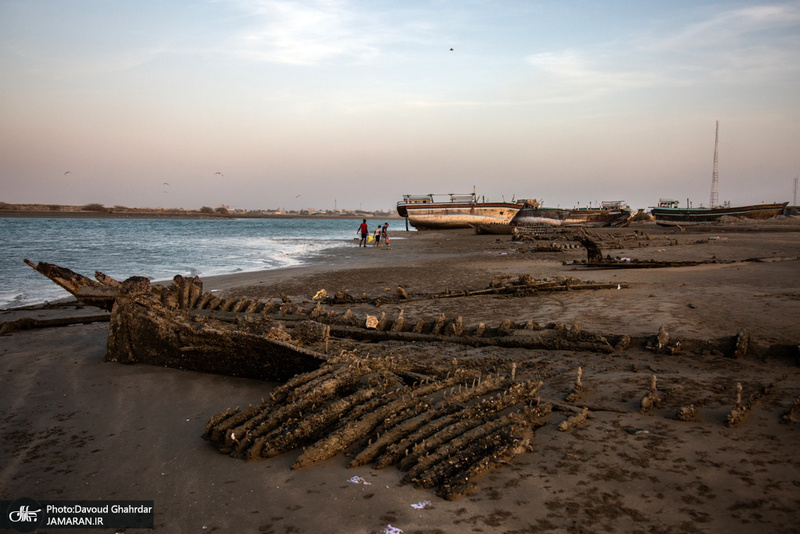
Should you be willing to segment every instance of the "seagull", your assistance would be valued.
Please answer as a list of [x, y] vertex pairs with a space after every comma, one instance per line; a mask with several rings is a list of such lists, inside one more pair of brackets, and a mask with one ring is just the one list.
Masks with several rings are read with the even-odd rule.
[[302, 195], [299, 194], [294, 197], [297, 198], [298, 198]]
[[164, 181], [163, 185], [167, 186], [171, 185], [169, 183], [165, 182]]
[[217, 175], [221, 175], [224, 179], [224, 174], [218, 171], [213, 174]]
[[67, 171], [63, 174], [66, 175], [71, 173], [71, 171]]
[[452, 48], [450, 48], [451, 53], [453, 51], [455, 50]]

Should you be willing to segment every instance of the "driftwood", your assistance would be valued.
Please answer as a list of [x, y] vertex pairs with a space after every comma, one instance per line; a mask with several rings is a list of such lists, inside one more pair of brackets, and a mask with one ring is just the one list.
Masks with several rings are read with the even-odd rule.
[[[575, 237], [587, 251], [587, 260], [574, 260], [570, 262], [563, 262], [564, 265], [571, 265], [589, 269], [638, 269], [655, 268], [686, 267], [713, 264], [732, 264], [738, 262], [731, 260], [720, 260], [716, 258], [705, 260], [668, 261], [659, 260], [613, 257], [609, 255], [603, 256], [600, 244], [601, 240], [597, 234], [591, 235], [583, 230], [580, 235]], [[747, 262], [775, 261], [775, 258], [748, 258], [740, 261]], [[622, 243], [613, 243], [614, 248], [623, 248]], [[674, 246], [678, 242], [669, 242]], [[795, 258], [783, 258], [787, 259], [797, 259]]]
[[628, 288], [628, 283], [611, 283], [585, 282], [577, 278], [561, 277], [537, 280], [527, 275], [522, 275], [518, 277], [504, 276], [497, 276], [487, 288], [454, 292], [447, 289], [442, 292], [418, 295], [410, 295], [401, 287], [397, 287], [396, 296], [382, 296], [374, 299], [364, 295], [359, 298], [352, 296], [344, 290], [340, 290], [332, 297], [321, 298], [321, 302], [329, 305], [359, 303], [382, 304], [399, 301], [411, 302], [419, 300], [476, 297], [498, 295], [511, 295], [519, 297], [529, 296], [547, 292], [616, 289]]
[[558, 430], [564, 432], [569, 431], [585, 423], [589, 416], [589, 412], [588, 408], [584, 408], [581, 412], [566, 419], [559, 425]]
[[[716, 259], [696, 261], [666, 261], [644, 260], [625, 258], [613, 258], [608, 254], [604, 259], [600, 244], [601, 238], [598, 234], [593, 234], [584, 229], [574, 238], [587, 250], [587, 259], [583, 261], [564, 262], [565, 265], [572, 265], [594, 269], [630, 269], [653, 268], [680, 267], [732, 262], [720, 261]], [[622, 243], [616, 242], [611, 244], [615, 248], [622, 248]]]
[[117, 289], [97, 282], [63, 267], [43, 262], [36, 264], [25, 258], [24, 262], [72, 294], [85, 304], [95, 306], [106, 310], [110, 310], [118, 293]]
[[586, 393], [586, 389], [583, 384], [581, 379], [582, 377], [582, 368], [578, 366], [577, 376], [575, 384], [573, 390], [565, 397], [565, 401], [573, 403], [577, 401], [583, 397]]
[[573, 265], [583, 267], [589, 269], [631, 269], [654, 268], [683, 267], [712, 264], [721, 264], [736, 263], [732, 261], [722, 261], [714, 259], [710, 260], [694, 261], [666, 261], [644, 260], [633, 259], [627, 260], [620, 260], [607, 257], [608, 258], [592, 262], [585, 262], [575, 261], [571, 263], [565, 263], [565, 265]]
[[645, 413], [658, 406], [663, 402], [663, 396], [657, 391], [657, 375], [652, 375], [650, 391], [640, 400], [640, 412]]
[[743, 389], [741, 383], [737, 383], [737, 395], [735, 408], [726, 416], [726, 423], [729, 427], [733, 427], [743, 422], [750, 411], [768, 394], [773, 390], [773, 383], [763, 387], [754, 393], [749, 397], [749, 401], [747, 406], [742, 404], [742, 393]]
[[42, 319], [37, 319], [29, 317], [23, 317], [18, 319], [7, 321], [0, 321], [0, 335], [11, 333], [17, 331], [39, 328], [45, 328], [57, 326], [62, 326], [100, 322], [109, 322], [109, 313], [96, 314]]

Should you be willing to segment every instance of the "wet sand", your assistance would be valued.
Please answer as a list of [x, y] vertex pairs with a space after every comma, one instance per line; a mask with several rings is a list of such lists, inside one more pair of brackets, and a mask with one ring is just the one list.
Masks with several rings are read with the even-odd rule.
[[[562, 263], [586, 257], [584, 249], [534, 253], [532, 243], [511, 241], [508, 236], [477, 236], [467, 231], [394, 233], [390, 249], [333, 248], [325, 259], [303, 267], [206, 279], [204, 286], [227, 296], [280, 297], [307, 304], [319, 289], [371, 296], [393, 295], [399, 285], [412, 297], [450, 289], [453, 293], [486, 288], [496, 275], [564, 276], [619, 284], [621, 289], [551, 293], [520, 297], [496, 296], [411, 300], [405, 303], [353, 306], [353, 312], [396, 316], [401, 307], [406, 317], [462, 316], [465, 325], [503, 321], [577, 324], [582, 330], [609, 334], [654, 335], [664, 325], [673, 340], [707, 340], [748, 330], [760, 346], [785, 346], [785, 350], [738, 359], [712, 352], [679, 352], [669, 355], [639, 349], [612, 353], [461, 347], [459, 358], [525, 359], [527, 371], [543, 376], [542, 398], [563, 403], [581, 366], [587, 392], [573, 405], [590, 407], [590, 419], [570, 432], [557, 431], [567, 414], [554, 411], [535, 432], [531, 450], [480, 479], [477, 493], [450, 503], [430, 491], [399, 484], [402, 474], [398, 469], [346, 468], [348, 459], [340, 455], [320, 465], [297, 471], [289, 470], [300, 451], [269, 460], [246, 462], [222, 454], [200, 437], [209, 418], [228, 408], [259, 403], [276, 384], [141, 365], [125, 365], [103, 362], [108, 326], [105, 322], [23, 330], [0, 336], [0, 397], [6, 409], [0, 423], [0, 485], [3, 499], [154, 499], [159, 532], [383, 532], [390, 524], [406, 533], [429, 532], [797, 532], [800, 503], [800, 463], [795, 452], [800, 432], [797, 422], [782, 423], [782, 416], [800, 395], [800, 320], [800, 228], [790, 221], [752, 226], [719, 225], [698, 231], [663, 230], [649, 224], [610, 232], [626, 248], [603, 251], [614, 256], [675, 261], [712, 259], [733, 262], [661, 269], [589, 270]], [[737, 427], [724, 424], [735, 402], [736, 384], [741, 382], [745, 398], [771, 385], [768, 392]], [[642, 414], [639, 405], [655, 373], [665, 402]], [[699, 407], [694, 421], [678, 421], [676, 409], [692, 404]], [[22, 312], [0, 312], [0, 322], [19, 317]], [[40, 310], [24, 313], [45, 317], [57, 312]], [[355, 475], [370, 484], [349, 482]], [[422, 510], [410, 505], [430, 501]]]

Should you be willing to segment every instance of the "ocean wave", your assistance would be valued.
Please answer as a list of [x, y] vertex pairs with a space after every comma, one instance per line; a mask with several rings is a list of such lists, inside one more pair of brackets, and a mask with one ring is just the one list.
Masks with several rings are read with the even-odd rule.
[[189, 221], [182, 220], [66, 219], [52, 225], [49, 219], [0, 220], [0, 229], [12, 245], [11, 253], [0, 259], [0, 276], [8, 290], [0, 296], [0, 309], [36, 304], [69, 297], [68, 293], [22, 263], [22, 258], [57, 264], [92, 278], [96, 269], [120, 281], [135, 275], [144, 276], [153, 281], [168, 281], [178, 274], [185, 276], [211, 276], [260, 271], [301, 265], [328, 248], [348, 243], [355, 231], [352, 220], [280, 220], [276, 219]]

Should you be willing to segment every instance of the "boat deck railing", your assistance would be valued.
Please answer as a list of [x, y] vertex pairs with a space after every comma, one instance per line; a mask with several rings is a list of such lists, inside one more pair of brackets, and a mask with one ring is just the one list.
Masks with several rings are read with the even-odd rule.
[[438, 194], [416, 195], [403, 195], [403, 200], [397, 204], [423, 204], [448, 202], [453, 203], [477, 203], [477, 198], [475, 194], [451, 194]]

